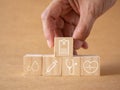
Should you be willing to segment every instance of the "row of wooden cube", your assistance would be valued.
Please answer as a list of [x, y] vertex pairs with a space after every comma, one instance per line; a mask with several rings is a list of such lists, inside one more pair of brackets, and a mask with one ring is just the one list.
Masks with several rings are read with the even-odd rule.
[[81, 56], [65, 57], [54, 57], [54, 55], [41, 55], [37, 54], [39, 55], [33, 54], [27, 54], [26, 56], [25, 54], [23, 61], [24, 59], [23, 67], [25, 76], [26, 75], [35, 75], [52, 76], [99, 76], [100, 74], [100, 60], [99, 56]]

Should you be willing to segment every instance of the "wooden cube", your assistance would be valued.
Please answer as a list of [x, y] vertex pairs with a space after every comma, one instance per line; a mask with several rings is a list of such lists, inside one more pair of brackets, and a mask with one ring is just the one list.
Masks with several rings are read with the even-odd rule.
[[76, 57], [64, 57], [62, 61], [62, 75], [65, 76], [80, 76], [80, 57], [78, 56], [74, 56]]
[[26, 74], [31, 75], [42, 75], [42, 55], [36, 54], [28, 54], [24, 56], [23, 59], [23, 63], [24, 75], [28, 75]]
[[55, 37], [54, 43], [55, 41], [54, 46], [54, 52], [55, 56], [73, 56], [73, 38], [71, 37]]
[[98, 56], [81, 56], [81, 76], [99, 76], [100, 74], [100, 57]]
[[54, 57], [54, 55], [44, 55], [43, 58], [43, 76], [61, 76], [61, 58], [57, 57]]

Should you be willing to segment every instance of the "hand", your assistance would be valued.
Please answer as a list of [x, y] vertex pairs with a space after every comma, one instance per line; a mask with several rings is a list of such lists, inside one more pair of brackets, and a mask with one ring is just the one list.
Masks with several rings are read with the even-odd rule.
[[53, 0], [44, 12], [43, 12], [41, 16], [43, 25], [43, 30], [49, 47], [53, 47], [54, 45], [54, 37], [73, 37], [74, 39], [74, 48], [75, 50], [80, 48], [81, 47], [86, 49], [88, 46], [87, 42], [85, 41], [88, 36], [90, 33], [92, 27], [96, 19], [106, 11], [114, 4], [116, 0]]

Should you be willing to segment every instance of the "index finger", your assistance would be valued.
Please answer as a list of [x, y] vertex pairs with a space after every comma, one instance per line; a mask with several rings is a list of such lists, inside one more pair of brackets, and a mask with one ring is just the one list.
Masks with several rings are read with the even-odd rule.
[[55, 32], [56, 27], [57, 29], [56, 22], [56, 17], [57, 19], [60, 15], [62, 11], [61, 6], [60, 8], [60, 3], [58, 1], [60, 0], [56, 0], [52, 1], [52, 2], [42, 14], [41, 16], [43, 27], [43, 31], [45, 36], [47, 40], [48, 45], [50, 48], [54, 46], [54, 42]]

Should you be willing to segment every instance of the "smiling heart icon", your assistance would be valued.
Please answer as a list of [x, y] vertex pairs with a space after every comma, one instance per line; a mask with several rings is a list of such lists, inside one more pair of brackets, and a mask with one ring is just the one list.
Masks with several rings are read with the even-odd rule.
[[86, 60], [83, 64], [83, 68], [85, 72], [90, 73], [95, 73], [98, 69], [98, 62], [95, 60]]

